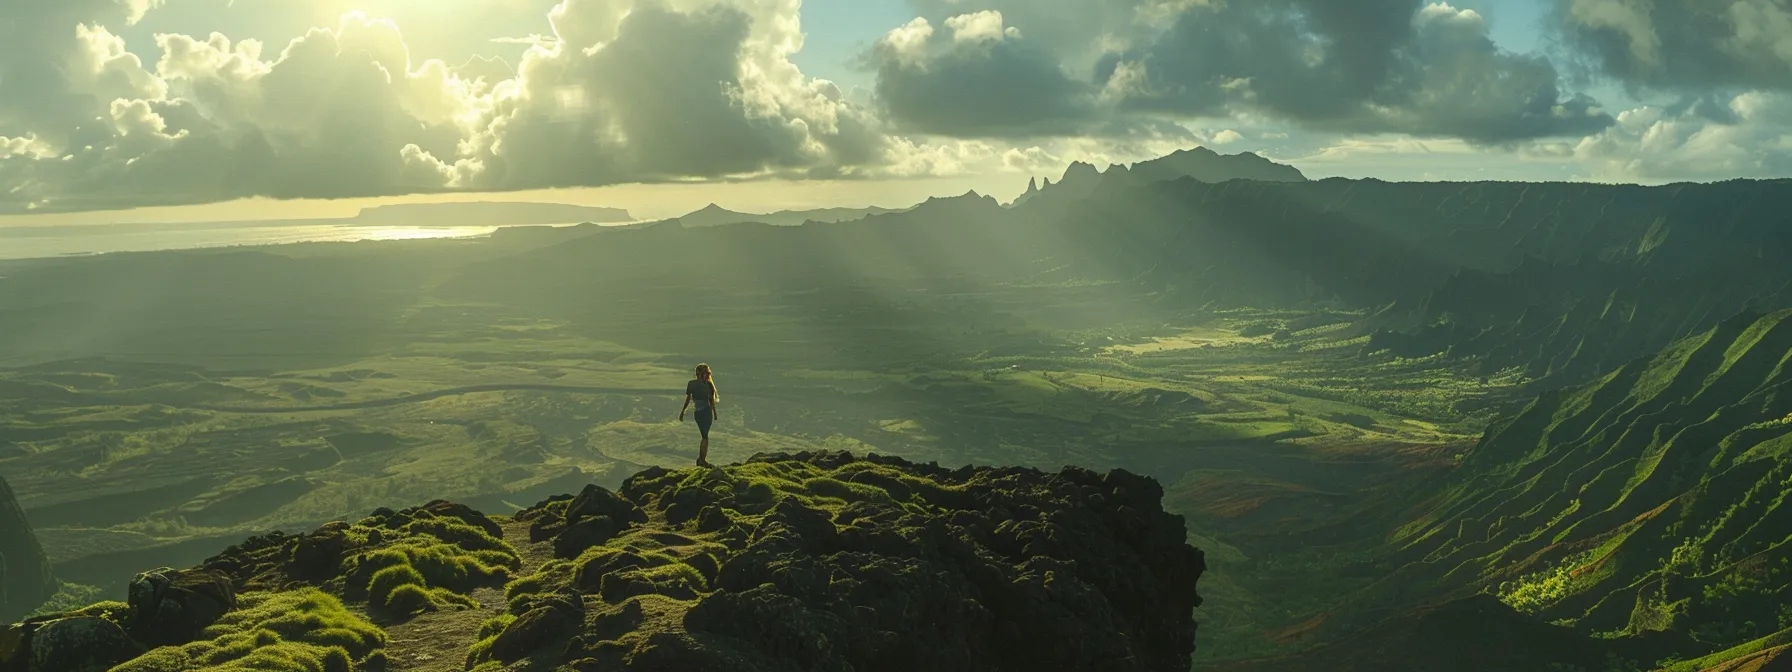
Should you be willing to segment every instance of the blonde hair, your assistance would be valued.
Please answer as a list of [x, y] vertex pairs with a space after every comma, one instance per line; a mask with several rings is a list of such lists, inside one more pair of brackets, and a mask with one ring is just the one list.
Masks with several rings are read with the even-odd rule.
[[710, 377], [709, 382], [711, 390], [709, 402], [712, 409], [719, 403], [719, 390], [715, 384], [713, 371], [707, 363], [702, 363], [696, 366], [696, 375], [700, 380], [706, 372]]

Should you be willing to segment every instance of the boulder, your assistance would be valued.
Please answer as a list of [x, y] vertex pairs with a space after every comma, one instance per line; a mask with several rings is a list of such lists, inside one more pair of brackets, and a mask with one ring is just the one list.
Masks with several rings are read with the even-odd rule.
[[108, 620], [91, 617], [72, 617], [44, 622], [31, 632], [28, 640], [30, 672], [103, 672], [142, 653], [143, 649], [127, 635], [119, 625]]
[[484, 514], [465, 505], [444, 500], [435, 500], [419, 508], [436, 516], [443, 517], [456, 518], [481, 529], [495, 538], [502, 539], [504, 535], [500, 526]]
[[325, 528], [299, 538], [294, 543], [286, 568], [289, 575], [299, 579], [322, 580], [327, 579], [337, 574], [342, 560], [351, 543], [340, 528]]
[[236, 606], [235, 596], [229, 580], [221, 573], [205, 570], [189, 570], [179, 571], [163, 568], [137, 575], [130, 583], [128, 597], [133, 633], [140, 641], [153, 646], [181, 644], [192, 641], [206, 628]]
[[620, 497], [610, 490], [594, 484], [585, 486], [583, 491], [569, 503], [563, 516], [569, 524], [578, 522], [582, 518], [592, 516], [606, 516], [625, 527], [630, 524], [640, 524], [648, 521], [646, 513], [633, 503]]
[[28, 639], [32, 626], [22, 623], [12, 623], [0, 627], [0, 672], [27, 672], [29, 661]]
[[541, 601], [510, 624], [494, 641], [490, 650], [492, 656], [499, 661], [508, 662], [519, 660], [559, 639], [574, 634], [583, 623], [585, 613], [583, 600], [578, 594], [556, 596]]
[[552, 539], [556, 557], [567, 559], [577, 558], [580, 554], [591, 547], [603, 544], [614, 538], [621, 528], [614, 519], [606, 515], [582, 518], [571, 525]]

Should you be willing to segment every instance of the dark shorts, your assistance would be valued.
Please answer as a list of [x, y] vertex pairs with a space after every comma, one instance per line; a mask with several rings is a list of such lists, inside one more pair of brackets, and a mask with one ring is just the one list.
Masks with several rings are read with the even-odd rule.
[[714, 419], [712, 410], [704, 409], [702, 410], [697, 410], [695, 416], [696, 422], [703, 437], [707, 439]]

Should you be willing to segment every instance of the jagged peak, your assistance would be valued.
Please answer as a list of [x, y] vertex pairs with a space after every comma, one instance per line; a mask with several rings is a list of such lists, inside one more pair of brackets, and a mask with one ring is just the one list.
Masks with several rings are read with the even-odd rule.
[[1030, 178], [1027, 188], [1026, 193], [1031, 194], [1036, 193], [1038, 190], [1037, 178]]
[[1092, 177], [1097, 176], [1101, 173], [1094, 165], [1080, 161], [1075, 161], [1070, 164], [1060, 182], [1068, 181], [1077, 177]]
[[973, 201], [996, 201], [993, 197], [985, 196], [973, 189], [961, 195], [955, 196], [936, 196], [928, 198], [925, 204], [930, 204]]

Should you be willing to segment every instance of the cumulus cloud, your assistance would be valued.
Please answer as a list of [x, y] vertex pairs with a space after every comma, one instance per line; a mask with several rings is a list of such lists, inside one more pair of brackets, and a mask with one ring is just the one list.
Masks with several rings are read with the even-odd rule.
[[1553, 0], [1568, 44], [1586, 55], [1600, 72], [1634, 86], [1646, 88], [1712, 90], [1735, 86], [1792, 91], [1792, 7], [1782, 0], [1730, 0], [1721, 4], [1702, 0]]
[[1107, 55], [1097, 74], [1109, 82], [1126, 77], [1125, 100], [1130, 109], [1191, 116], [1217, 116], [1247, 109], [1312, 127], [1351, 133], [1400, 132], [1418, 136], [1457, 138], [1480, 144], [1503, 144], [1540, 137], [1578, 135], [1601, 129], [1612, 121], [1591, 99], [1562, 92], [1557, 71], [1546, 58], [1505, 52], [1492, 41], [1481, 15], [1442, 3], [1423, 4], [1418, 0], [1367, 0], [1347, 4], [1322, 0], [1267, 0], [1256, 3], [1217, 3], [1187, 7], [1164, 33], [1141, 48]]
[[1545, 152], [1572, 157], [1593, 171], [1594, 178], [1628, 182], [1708, 181], [1744, 177], [1782, 177], [1792, 174], [1792, 93], [1753, 91], [1726, 99], [1696, 98], [1671, 107], [1645, 106], [1620, 113], [1614, 126], [1569, 146], [1565, 144], [1540, 149]]
[[[13, 169], [33, 174], [32, 188], [11, 195], [14, 208], [86, 208], [202, 202], [253, 196], [292, 197], [353, 197], [443, 188], [440, 179], [423, 179], [407, 165], [400, 148], [410, 144], [454, 149], [461, 134], [455, 125], [466, 104], [468, 88], [438, 60], [413, 64], [398, 28], [390, 22], [352, 13], [334, 27], [312, 29], [269, 60], [258, 41], [234, 42], [216, 33], [204, 40], [182, 35], [157, 35], [162, 56], [153, 73], [130, 70], [130, 77], [111, 78], [109, 95], [95, 97], [99, 120], [88, 136], [49, 141], [61, 156], [37, 159]], [[109, 46], [84, 50], [114, 65], [121, 58], [109, 55], [115, 38], [82, 32], [83, 43]]]
[[1224, 145], [1234, 143], [1243, 140], [1242, 134], [1230, 129], [1226, 129], [1215, 134], [1210, 138], [1209, 143], [1216, 145]]
[[182, 9], [159, 0], [62, 0], [27, 3], [0, 18], [0, 212], [196, 203], [254, 196], [331, 198], [454, 190], [502, 190], [696, 179], [906, 177], [1001, 171], [1043, 173], [1066, 161], [1129, 162], [1201, 143], [1292, 152], [1355, 136], [1389, 134], [1442, 140], [1450, 147], [1522, 146], [1537, 160], [1582, 162], [1604, 177], [1626, 179], [1773, 174], [1791, 154], [1783, 96], [1792, 92], [1792, 12], [1782, 0], [1736, 0], [1716, 9], [1696, 0], [1554, 0], [1568, 42], [1603, 72], [1640, 88], [1690, 95], [1688, 104], [1637, 107], [1615, 120], [1591, 99], [1571, 93], [1548, 59], [1499, 49], [1476, 12], [1420, 0], [908, 0], [921, 17], [890, 29], [863, 57], [877, 77], [869, 100], [803, 73], [790, 59], [802, 48], [801, 0], [560, 0], [533, 25], [506, 24], [499, 35], [461, 35], [470, 43], [532, 33], [520, 58], [474, 57], [456, 65], [419, 57], [398, 23], [359, 13], [267, 43], [220, 34], [135, 36]]
[[0, 172], [10, 189], [0, 195], [0, 210], [105, 208], [212, 201], [252, 196], [336, 198], [445, 190], [519, 189], [745, 175], [848, 176], [881, 168], [895, 149], [870, 111], [845, 102], [837, 86], [805, 76], [788, 59], [802, 44], [797, 0], [564, 0], [545, 17], [555, 34], [529, 49], [516, 67], [496, 59], [475, 58], [459, 66], [413, 58], [402, 31], [391, 21], [351, 12], [335, 26], [310, 30], [273, 53], [255, 40], [156, 34], [160, 58], [148, 67], [103, 23], [133, 20], [158, 3], [133, 0], [71, 0], [66, 3], [36, 3], [23, 18], [0, 23], [0, 76], [9, 94], [0, 100]]
[[1008, 26], [1017, 28], [1040, 49], [1052, 53], [1065, 68], [1084, 79], [1098, 57], [1108, 51], [1129, 48], [1139, 41], [1161, 32], [1161, 26], [1190, 7], [1207, 4], [1213, 0], [908, 0], [923, 17], [941, 17], [979, 14], [979, 10], [995, 12], [1004, 18]]
[[887, 148], [874, 118], [843, 101], [840, 90], [830, 83], [805, 77], [788, 59], [801, 44], [795, 1], [643, 3], [625, 12], [614, 11], [620, 3], [567, 0], [552, 13], [557, 38], [551, 47], [538, 46], [525, 54], [516, 79], [497, 88], [457, 158], [452, 159], [455, 187], [513, 188], [759, 174], [842, 174], [879, 159]]
[[902, 129], [919, 133], [966, 137], [1006, 137], [1072, 135], [1088, 132], [1105, 117], [1097, 102], [1099, 90], [1088, 81], [1071, 78], [1050, 52], [1034, 46], [1016, 27], [1005, 25], [1002, 13], [988, 10], [946, 18], [943, 30], [938, 30], [924, 17], [891, 31], [875, 45], [871, 58], [877, 69], [876, 97], [883, 112]]
[[1486, 22], [1477, 12], [1420, 0], [1261, 0], [1249, 3], [1208, 0], [910, 0], [916, 7], [947, 17], [937, 26], [926, 15], [889, 33], [871, 52], [882, 109], [890, 119], [918, 132], [981, 138], [1121, 132], [1143, 122], [1262, 114], [1311, 128], [1343, 133], [1405, 133], [1492, 145], [1597, 132], [1613, 121], [1591, 98], [1564, 91], [1557, 71], [1547, 58], [1504, 51], [1491, 39]]

